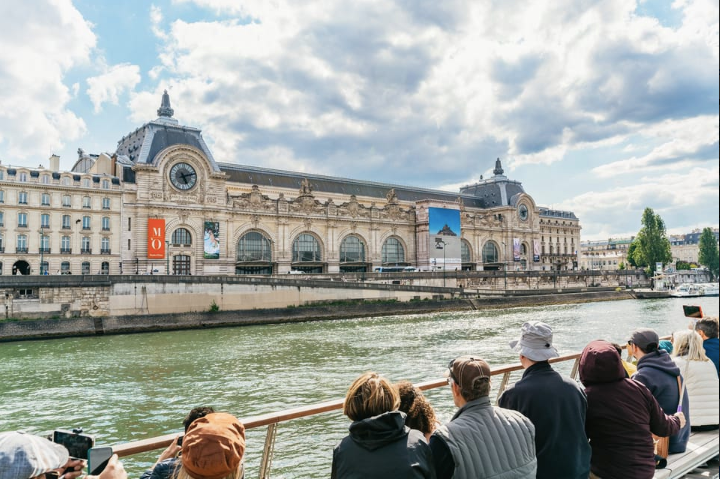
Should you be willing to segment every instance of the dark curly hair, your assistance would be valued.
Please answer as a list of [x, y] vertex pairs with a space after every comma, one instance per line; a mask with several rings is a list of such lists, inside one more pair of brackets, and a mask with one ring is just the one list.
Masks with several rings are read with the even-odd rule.
[[407, 414], [406, 425], [412, 429], [418, 430], [425, 434], [429, 434], [435, 431], [437, 420], [433, 409], [423, 394], [421, 390], [408, 381], [401, 381], [396, 384], [400, 397], [400, 403], [399, 410]]

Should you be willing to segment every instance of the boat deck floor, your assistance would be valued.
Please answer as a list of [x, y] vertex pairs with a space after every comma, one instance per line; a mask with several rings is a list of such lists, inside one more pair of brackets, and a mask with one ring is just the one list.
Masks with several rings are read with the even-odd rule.
[[716, 431], [692, 432], [688, 443], [686, 452], [681, 454], [673, 454], [668, 457], [668, 463], [666, 468], [657, 470], [655, 475], [655, 479], [666, 479], [685, 478], [689, 479], [702, 478], [718, 478], [719, 472], [718, 454], [719, 450], [720, 440], [717, 429]]

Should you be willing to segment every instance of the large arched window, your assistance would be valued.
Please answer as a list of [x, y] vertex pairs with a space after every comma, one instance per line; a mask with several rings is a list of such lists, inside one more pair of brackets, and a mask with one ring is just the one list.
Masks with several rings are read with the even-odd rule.
[[320, 244], [313, 235], [305, 233], [298, 236], [293, 243], [292, 254], [292, 262], [317, 262], [322, 260]]
[[405, 262], [405, 252], [402, 244], [397, 238], [391, 237], [385, 241], [382, 247], [381, 255], [383, 264], [397, 264]]
[[101, 265], [101, 269], [100, 273], [106, 275], [108, 275], [110, 266], [109, 262], [102, 262]]
[[340, 263], [359, 262], [365, 262], [365, 245], [359, 237], [351, 235], [344, 238], [340, 247]]
[[464, 263], [469, 263], [472, 261], [472, 257], [470, 248], [467, 242], [463, 240], [461, 240], [461, 262]]
[[492, 242], [487, 242], [483, 248], [483, 263], [495, 263], [499, 261], [498, 252], [497, 246]]
[[237, 261], [242, 262], [271, 262], [272, 258], [271, 242], [259, 232], [248, 232], [239, 239], [237, 249]]
[[81, 265], [81, 272], [83, 275], [87, 275], [90, 274], [90, 262], [83, 262]]
[[187, 229], [183, 228], [178, 228], [172, 233], [171, 243], [175, 246], [192, 246], [192, 238], [190, 233]]

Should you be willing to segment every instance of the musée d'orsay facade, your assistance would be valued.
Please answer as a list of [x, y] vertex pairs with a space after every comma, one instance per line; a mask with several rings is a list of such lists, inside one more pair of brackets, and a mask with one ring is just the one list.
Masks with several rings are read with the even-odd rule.
[[59, 157], [52, 155], [48, 168], [13, 167], [0, 164], [0, 274], [12, 274], [236, 274], [279, 274], [290, 272], [369, 272], [380, 266], [413, 266], [421, 270], [440, 269], [430, 251], [428, 210], [438, 208], [457, 210], [460, 217], [461, 257], [452, 269], [474, 270], [523, 269], [572, 269], [576, 264], [580, 240], [580, 224], [574, 213], [540, 208], [519, 183], [505, 177], [500, 160], [495, 162], [494, 176], [462, 188], [456, 193], [216, 162], [197, 128], [178, 125], [166, 92], [158, 112], [159, 117], [120, 139], [115, 153], [94, 155], [78, 150], [78, 159], [70, 172], [58, 172]]

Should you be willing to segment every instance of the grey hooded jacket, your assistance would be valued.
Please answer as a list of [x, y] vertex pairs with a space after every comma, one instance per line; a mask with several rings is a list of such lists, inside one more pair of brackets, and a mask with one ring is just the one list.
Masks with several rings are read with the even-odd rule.
[[434, 435], [445, 441], [452, 455], [455, 466], [453, 479], [480, 479], [484, 478], [503, 479], [535, 478], [537, 469], [535, 446], [535, 429], [531, 421], [519, 412], [491, 406], [489, 398], [483, 397], [469, 402], [459, 409], [450, 422], [436, 430]]

